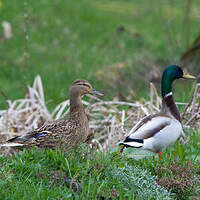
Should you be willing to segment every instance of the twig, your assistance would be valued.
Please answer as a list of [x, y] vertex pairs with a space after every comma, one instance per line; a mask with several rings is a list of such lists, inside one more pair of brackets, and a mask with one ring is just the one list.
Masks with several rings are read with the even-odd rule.
[[24, 38], [25, 42], [24, 55], [24, 64], [25, 68], [24, 81], [24, 86], [27, 86], [28, 80], [28, 62], [29, 56], [28, 41], [29, 38], [28, 33], [28, 11], [27, 2], [24, 2]]
[[122, 114], [121, 121], [122, 130], [124, 130], [125, 116], [125, 110], [122, 110]]
[[104, 102], [99, 102], [91, 105], [91, 107], [93, 107], [101, 105], [125, 105], [134, 107], [138, 107], [139, 105], [135, 103], [126, 102], [120, 101], [102, 101]]
[[8, 110], [9, 105], [8, 104], [8, 98], [6, 94], [0, 89], [0, 91], [1, 95], [5, 98], [6, 104], [6, 109]]

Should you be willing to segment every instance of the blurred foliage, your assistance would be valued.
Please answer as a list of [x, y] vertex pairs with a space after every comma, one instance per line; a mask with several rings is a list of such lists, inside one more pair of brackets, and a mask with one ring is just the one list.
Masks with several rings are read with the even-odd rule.
[[[32, 82], [36, 74], [40, 74], [44, 83], [46, 94], [50, 107], [64, 100], [67, 95], [67, 90], [72, 81], [77, 78], [84, 78], [89, 80], [96, 88], [108, 91], [105, 98], [110, 98], [118, 94], [119, 90], [123, 92], [122, 96], [126, 96], [130, 94], [130, 98], [134, 97], [133, 92], [136, 98], [143, 96], [148, 97], [148, 90], [150, 78], [148, 76], [150, 71], [158, 67], [160, 72], [166, 65], [179, 63], [179, 59], [185, 50], [184, 33], [185, 27], [184, 23], [186, 6], [187, 1], [177, 0], [173, 1], [167, 0], [162, 2], [157, 0], [142, 1], [138, 0], [134, 1], [130, 0], [112, 0], [108, 1], [102, 0], [81, 0], [74, 1], [68, 0], [64, 1], [58, 0], [51, 2], [47, 0], [43, 0], [39, 3], [35, 1], [25, 0], [19, 1], [13, 0], [4, 2], [1, 8], [1, 23], [6, 20], [11, 24], [13, 35], [11, 39], [5, 40], [2, 36], [0, 42], [0, 57], [1, 61], [0, 80], [1, 89], [5, 92], [9, 99], [15, 99], [21, 97], [25, 90], [25, 85]], [[192, 1], [190, 16], [190, 43], [196, 38], [199, 33], [199, 14], [200, 4], [198, 0]], [[104, 77], [96, 77], [95, 73], [102, 69], [104, 75], [111, 70], [113, 65], [118, 63], [129, 63], [120, 72], [119, 87], [116, 83], [113, 91], [112, 83], [112, 79], [104, 82]], [[28, 56], [27, 61], [27, 67], [25, 68], [24, 52]], [[28, 37], [28, 48], [25, 48], [25, 37]], [[26, 36], [24, 33], [24, 26], [28, 31]], [[177, 94], [178, 99], [182, 98], [182, 94]], [[26, 68], [28, 69], [28, 76], [26, 79]], [[24, 1], [27, 5], [27, 9], [24, 8]], [[0, 31], [1, 37], [3, 30], [1, 26]], [[25, 17], [29, 24], [25, 25]], [[190, 84], [188, 87], [190, 92]]]

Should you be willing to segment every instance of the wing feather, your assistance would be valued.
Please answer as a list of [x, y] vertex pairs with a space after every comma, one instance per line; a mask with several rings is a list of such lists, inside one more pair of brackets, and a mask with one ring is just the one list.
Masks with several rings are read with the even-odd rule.
[[171, 123], [171, 118], [168, 116], [155, 115], [151, 115], [146, 117], [141, 121], [129, 132], [128, 137], [138, 139], [146, 139], [152, 137], [157, 133], [159, 132]]
[[63, 119], [59, 119], [54, 121], [53, 121], [43, 125], [40, 127], [25, 134], [21, 136], [19, 136], [12, 138], [6, 142], [25, 142], [35, 140], [39, 140], [42, 138], [48, 137], [53, 134], [59, 134], [64, 132], [66, 136], [73, 132], [75, 128], [73, 123], [71, 121]]

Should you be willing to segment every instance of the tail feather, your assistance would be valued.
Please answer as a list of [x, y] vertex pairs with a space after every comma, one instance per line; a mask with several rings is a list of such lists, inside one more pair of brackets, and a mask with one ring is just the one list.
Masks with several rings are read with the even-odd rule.
[[28, 140], [23, 136], [17, 136], [13, 138], [12, 138], [6, 141], [10, 143], [15, 142], [24, 142]]
[[139, 148], [143, 147], [144, 141], [145, 140], [139, 139], [135, 139], [128, 137], [124, 140], [124, 141], [119, 144], [120, 145], [124, 145], [126, 147]]
[[123, 141], [126, 142], [135, 142], [143, 144], [144, 143], [143, 139], [134, 139], [129, 137], [125, 137], [127, 138]]
[[5, 144], [0, 144], [0, 147], [15, 147], [24, 146], [24, 144], [18, 143], [3, 143]]
[[34, 134], [28, 134], [20, 136], [15, 136], [17, 137], [12, 138], [6, 142], [25, 142], [29, 141], [30, 142], [35, 139], [37, 139], [42, 136], [44, 136], [52, 132], [48, 131], [40, 131], [42, 132], [37, 132]]
[[0, 143], [0, 147], [18, 147], [26, 145], [22, 143], [26, 142], [24, 141], [28, 141], [22, 136], [17, 136], [15, 137], [10, 139], [5, 142], [7, 143], [1, 144]]
[[17, 136], [6, 141], [6, 143], [2, 144], [0, 144], [0, 147], [13, 147], [26, 146], [27, 142], [29, 142], [27, 143], [31, 142], [40, 137], [43, 136], [47, 135], [47, 134], [52, 132], [48, 131], [41, 131], [43, 132], [39, 132], [34, 135], [29, 134], [20, 136]]

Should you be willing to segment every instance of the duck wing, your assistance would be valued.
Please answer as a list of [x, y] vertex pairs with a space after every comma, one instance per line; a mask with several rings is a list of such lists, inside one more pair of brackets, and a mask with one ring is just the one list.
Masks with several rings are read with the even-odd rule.
[[171, 123], [171, 119], [169, 116], [161, 114], [153, 114], [155, 115], [150, 115], [144, 118], [138, 123], [133, 127], [129, 133], [127, 138], [142, 139], [147, 139], [154, 136], [155, 134], [159, 132]]
[[73, 123], [64, 119], [59, 119], [47, 124], [45, 124], [39, 128], [36, 129], [32, 131], [25, 134], [26, 135], [19, 136], [12, 138], [6, 142], [18, 142], [22, 143], [27, 142], [31, 142], [31, 141], [40, 139], [45, 137], [49, 137], [50, 135], [59, 134], [64, 132], [66, 136], [67, 135], [70, 134], [73, 130], [74, 128]]

